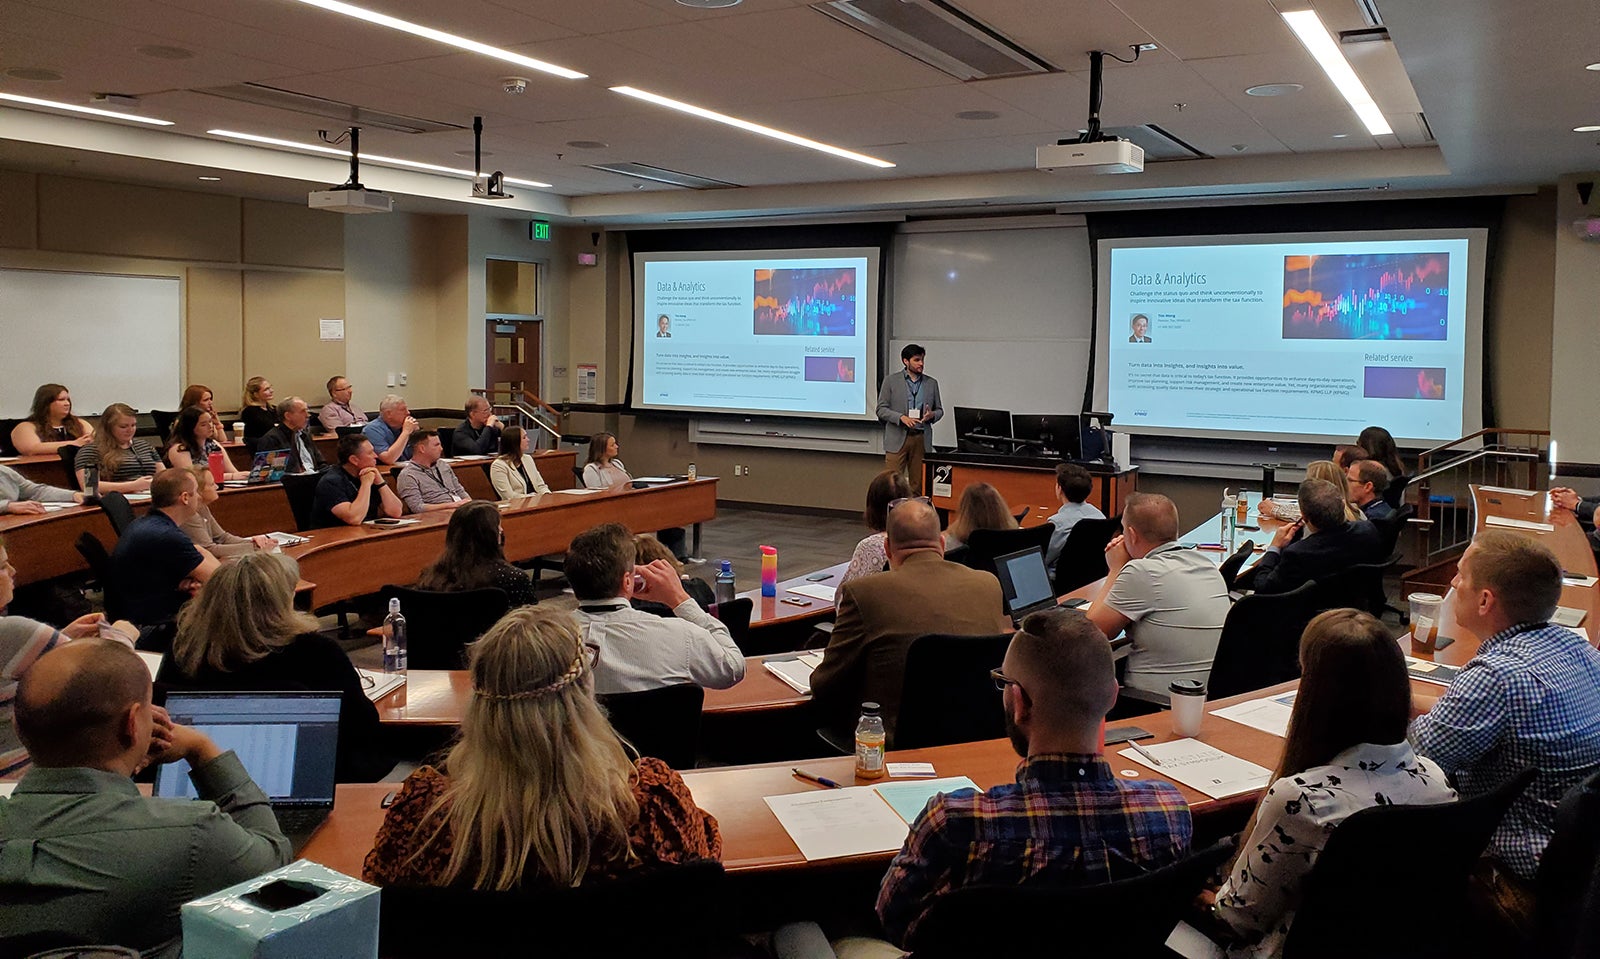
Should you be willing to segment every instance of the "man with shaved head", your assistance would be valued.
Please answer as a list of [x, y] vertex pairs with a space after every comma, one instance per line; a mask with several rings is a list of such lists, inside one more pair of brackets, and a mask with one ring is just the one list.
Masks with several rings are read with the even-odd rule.
[[1030, 615], [1015, 635], [994, 678], [1001, 689], [1007, 729], [1015, 750], [1024, 758], [1013, 784], [998, 785], [981, 794], [969, 788], [934, 797], [914, 823], [904, 847], [892, 862], [880, 888], [876, 909], [888, 938], [902, 947], [935, 898], [970, 884], [1102, 884], [1175, 862], [1187, 854], [1192, 827], [1188, 806], [1175, 786], [1159, 780], [1118, 778], [1103, 757], [1101, 723], [1118, 696], [1112, 654], [1103, 634], [1078, 611], [1059, 609]]
[[892, 503], [888, 514], [886, 547], [890, 570], [855, 579], [839, 587], [837, 615], [833, 634], [811, 680], [814, 701], [828, 727], [844, 734], [854, 728], [865, 700], [879, 703], [892, 746], [908, 648], [916, 637], [929, 634], [987, 635], [1011, 629], [998, 580], [992, 574], [945, 561], [938, 515], [925, 499]]
[[1089, 618], [1109, 640], [1125, 630], [1133, 643], [1124, 674], [1125, 686], [1165, 694], [1174, 680], [1206, 681], [1230, 602], [1224, 578], [1210, 559], [1177, 543], [1180, 516], [1172, 500], [1157, 494], [1135, 494], [1128, 499], [1123, 516], [1123, 535], [1113, 538], [1106, 548], [1108, 574], [1103, 589], [1089, 609]]
[[[180, 905], [288, 863], [291, 846], [278, 827], [266, 797], [231, 751], [224, 752], [202, 732], [170, 723], [164, 711], [152, 705], [150, 676], [144, 663], [126, 645], [87, 638], [49, 652], [22, 676], [15, 705], [16, 728], [34, 763], [9, 800], [0, 801], [0, 886], [6, 935], [63, 933], [74, 942], [112, 943], [140, 949], [146, 956], [173, 957], [181, 953]], [[149, 762], [163, 763], [187, 760], [200, 801], [153, 799], [141, 795], [130, 777]]]

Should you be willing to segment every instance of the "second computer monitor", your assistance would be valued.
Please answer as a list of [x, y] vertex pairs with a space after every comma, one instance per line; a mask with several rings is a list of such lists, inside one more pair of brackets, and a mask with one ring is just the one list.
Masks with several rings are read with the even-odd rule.
[[1012, 414], [1013, 437], [1027, 444], [1021, 452], [1072, 459], [1076, 458], [1079, 428], [1079, 418], [1077, 414]]
[[[1012, 445], [1009, 441], [1012, 425], [1010, 411], [958, 406], [954, 408], [958, 449], [965, 452], [986, 452], [1009, 453]], [[1001, 438], [992, 441], [988, 437]]]

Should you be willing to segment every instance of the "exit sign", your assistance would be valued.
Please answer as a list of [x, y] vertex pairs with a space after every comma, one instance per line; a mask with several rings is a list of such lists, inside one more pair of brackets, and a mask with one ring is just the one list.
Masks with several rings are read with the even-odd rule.
[[551, 240], [551, 224], [546, 221], [536, 221], [531, 221], [530, 232], [530, 239], [537, 241], [543, 241], [547, 242]]

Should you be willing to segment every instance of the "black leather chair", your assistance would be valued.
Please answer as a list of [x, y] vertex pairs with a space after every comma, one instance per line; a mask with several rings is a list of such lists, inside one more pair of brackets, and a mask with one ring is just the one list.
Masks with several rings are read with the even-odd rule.
[[[732, 926], [739, 910], [716, 907], [729, 901], [730, 893], [721, 864], [709, 860], [629, 872], [616, 879], [591, 881], [574, 888], [535, 887], [500, 893], [453, 887], [390, 886], [383, 888], [379, 924], [379, 954], [396, 959], [417, 959], [468, 954], [491, 956], [582, 956], [586, 955], [719, 957], [742, 954]], [[471, 948], [463, 948], [463, 930], [470, 930]]]
[[364, 433], [364, 426], [354, 426], [340, 426], [335, 428], [335, 432], [337, 437], [341, 438], [347, 435], [358, 433]]
[[694, 769], [698, 750], [704, 697], [704, 688], [692, 683], [683, 683], [661, 688], [637, 692], [599, 695], [597, 699], [605, 709], [613, 727], [639, 754], [660, 759], [675, 769]]
[[113, 529], [119, 538], [132, 523], [135, 517], [132, 507], [126, 497], [121, 492], [108, 492], [101, 495], [99, 504]]
[[1316, 584], [1309, 582], [1287, 593], [1266, 595], [1251, 594], [1235, 602], [1227, 614], [1217, 646], [1207, 684], [1208, 699], [1218, 699], [1267, 687], [1300, 677], [1298, 647], [1303, 630], [1317, 612], [1313, 607]]
[[57, 454], [66, 472], [70, 490], [82, 491], [75, 465], [75, 458], [82, 447], [74, 445], [58, 448]]
[[753, 600], [746, 597], [733, 599], [727, 603], [715, 604], [711, 607], [711, 614], [727, 626], [731, 636], [740, 649], [747, 656], [761, 654], [750, 651], [753, 636], [750, 623], [753, 612]]
[[466, 646], [475, 641], [508, 611], [509, 601], [505, 591], [493, 587], [459, 591], [430, 591], [387, 585], [379, 592], [386, 609], [390, 599], [398, 598], [407, 622], [407, 659], [409, 668], [450, 670], [464, 668], [466, 664]]
[[[1569, 790], [1558, 805], [1553, 834], [1541, 858], [1536, 879], [1539, 940], [1536, 955], [1560, 957], [1593, 954], [1574, 951], [1585, 912], [1584, 900], [1600, 896], [1600, 817], [1600, 772], [1596, 772]], [[1590, 925], [1600, 917], [1591, 917]]]
[[1401, 554], [1397, 551], [1380, 562], [1356, 564], [1347, 567], [1336, 573], [1317, 579], [1312, 604], [1318, 612], [1338, 608], [1355, 608], [1381, 617], [1386, 601], [1383, 582], [1386, 571], [1400, 562]]
[[965, 544], [966, 548], [961, 560], [963, 564], [971, 568], [994, 573], [997, 557], [1035, 547], [1047, 550], [1054, 528], [1052, 524], [1047, 523], [1036, 527], [1007, 530], [974, 530]]
[[444, 451], [443, 455], [447, 457], [455, 455], [453, 449], [453, 435], [456, 427], [439, 427], [436, 431]]
[[1410, 504], [1404, 504], [1396, 509], [1395, 513], [1387, 519], [1373, 521], [1380, 534], [1383, 554], [1387, 556], [1395, 552], [1401, 536], [1407, 524], [1416, 515], [1416, 507]]
[[103, 591], [107, 588], [109, 577], [109, 554], [99, 539], [92, 533], [82, 532], [75, 542], [75, 548], [83, 557], [90, 570], [91, 574], [99, 583]]
[[286, 474], [282, 478], [282, 485], [298, 531], [303, 532], [314, 529], [313, 509], [317, 484], [320, 480], [321, 474]]
[[182, 411], [167, 411], [151, 409], [150, 414], [155, 431], [164, 441], [170, 437], [173, 424]]
[[892, 748], [910, 749], [999, 738], [1005, 735], [1004, 716], [1000, 693], [989, 672], [1000, 667], [1012, 636], [1008, 634], [971, 636], [936, 634], [915, 638], [907, 652], [902, 698]]
[[9, 456], [16, 456], [20, 454], [11, 440], [11, 435], [16, 426], [23, 422], [23, 419], [6, 418], [0, 420], [0, 455]]
[[[1476, 955], [1469, 941], [1468, 877], [1511, 804], [1532, 782], [1536, 771], [1528, 768], [1488, 794], [1461, 801], [1437, 805], [1379, 806], [1357, 811], [1333, 829], [1317, 862], [1302, 884], [1302, 897], [1282, 953], [1284, 959], [1344, 959], [1356, 955], [1368, 959], [1423, 959]], [[1439, 919], [1422, 932], [1418, 926], [1418, 902], [1425, 902], [1427, 913]]]
[[1053, 588], [1056, 595], [1061, 596], [1106, 576], [1109, 570], [1104, 555], [1106, 545], [1121, 532], [1121, 517], [1100, 520], [1084, 519], [1074, 524], [1068, 534], [1055, 568]]
[[579, 489], [585, 488], [583, 473], [584, 471], [582, 466], [574, 465], [572, 470], [575, 480], [575, 486]]
[[1413, 477], [1408, 474], [1391, 478], [1391, 482], [1384, 492], [1383, 499], [1398, 511], [1401, 507], [1405, 491]]

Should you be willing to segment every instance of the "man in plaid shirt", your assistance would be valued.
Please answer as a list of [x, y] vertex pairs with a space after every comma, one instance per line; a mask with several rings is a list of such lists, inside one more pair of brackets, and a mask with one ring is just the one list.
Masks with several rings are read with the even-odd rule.
[[1070, 884], [1103, 883], [1167, 865], [1187, 855], [1191, 837], [1190, 811], [1177, 789], [1167, 782], [1119, 779], [1102, 756], [1101, 721], [1118, 696], [1111, 651], [1102, 633], [1079, 611], [1060, 609], [1030, 615], [1015, 635], [995, 679], [1002, 689], [1008, 734], [1023, 761], [1013, 784], [1001, 785], [981, 794], [969, 789], [934, 797], [914, 824], [904, 847], [892, 862], [880, 888], [876, 909], [888, 938], [901, 947], [935, 898], [963, 885], [1039, 882]]
[[1457, 624], [1485, 639], [1477, 655], [1466, 664], [1431, 711], [1413, 721], [1409, 736], [1417, 752], [1435, 761], [1454, 778], [1463, 799], [1493, 790], [1524, 768], [1535, 767], [1539, 775], [1511, 807], [1493, 837], [1479, 879], [1506, 919], [1518, 928], [1531, 929], [1533, 902], [1531, 884], [1553, 829], [1556, 808], [1565, 793], [1600, 765], [1600, 653], [1576, 633], [1550, 623], [1561, 595], [1561, 565], [1547, 547], [1509, 531], [1489, 529], [1479, 533], [1460, 561], [1455, 582]]

